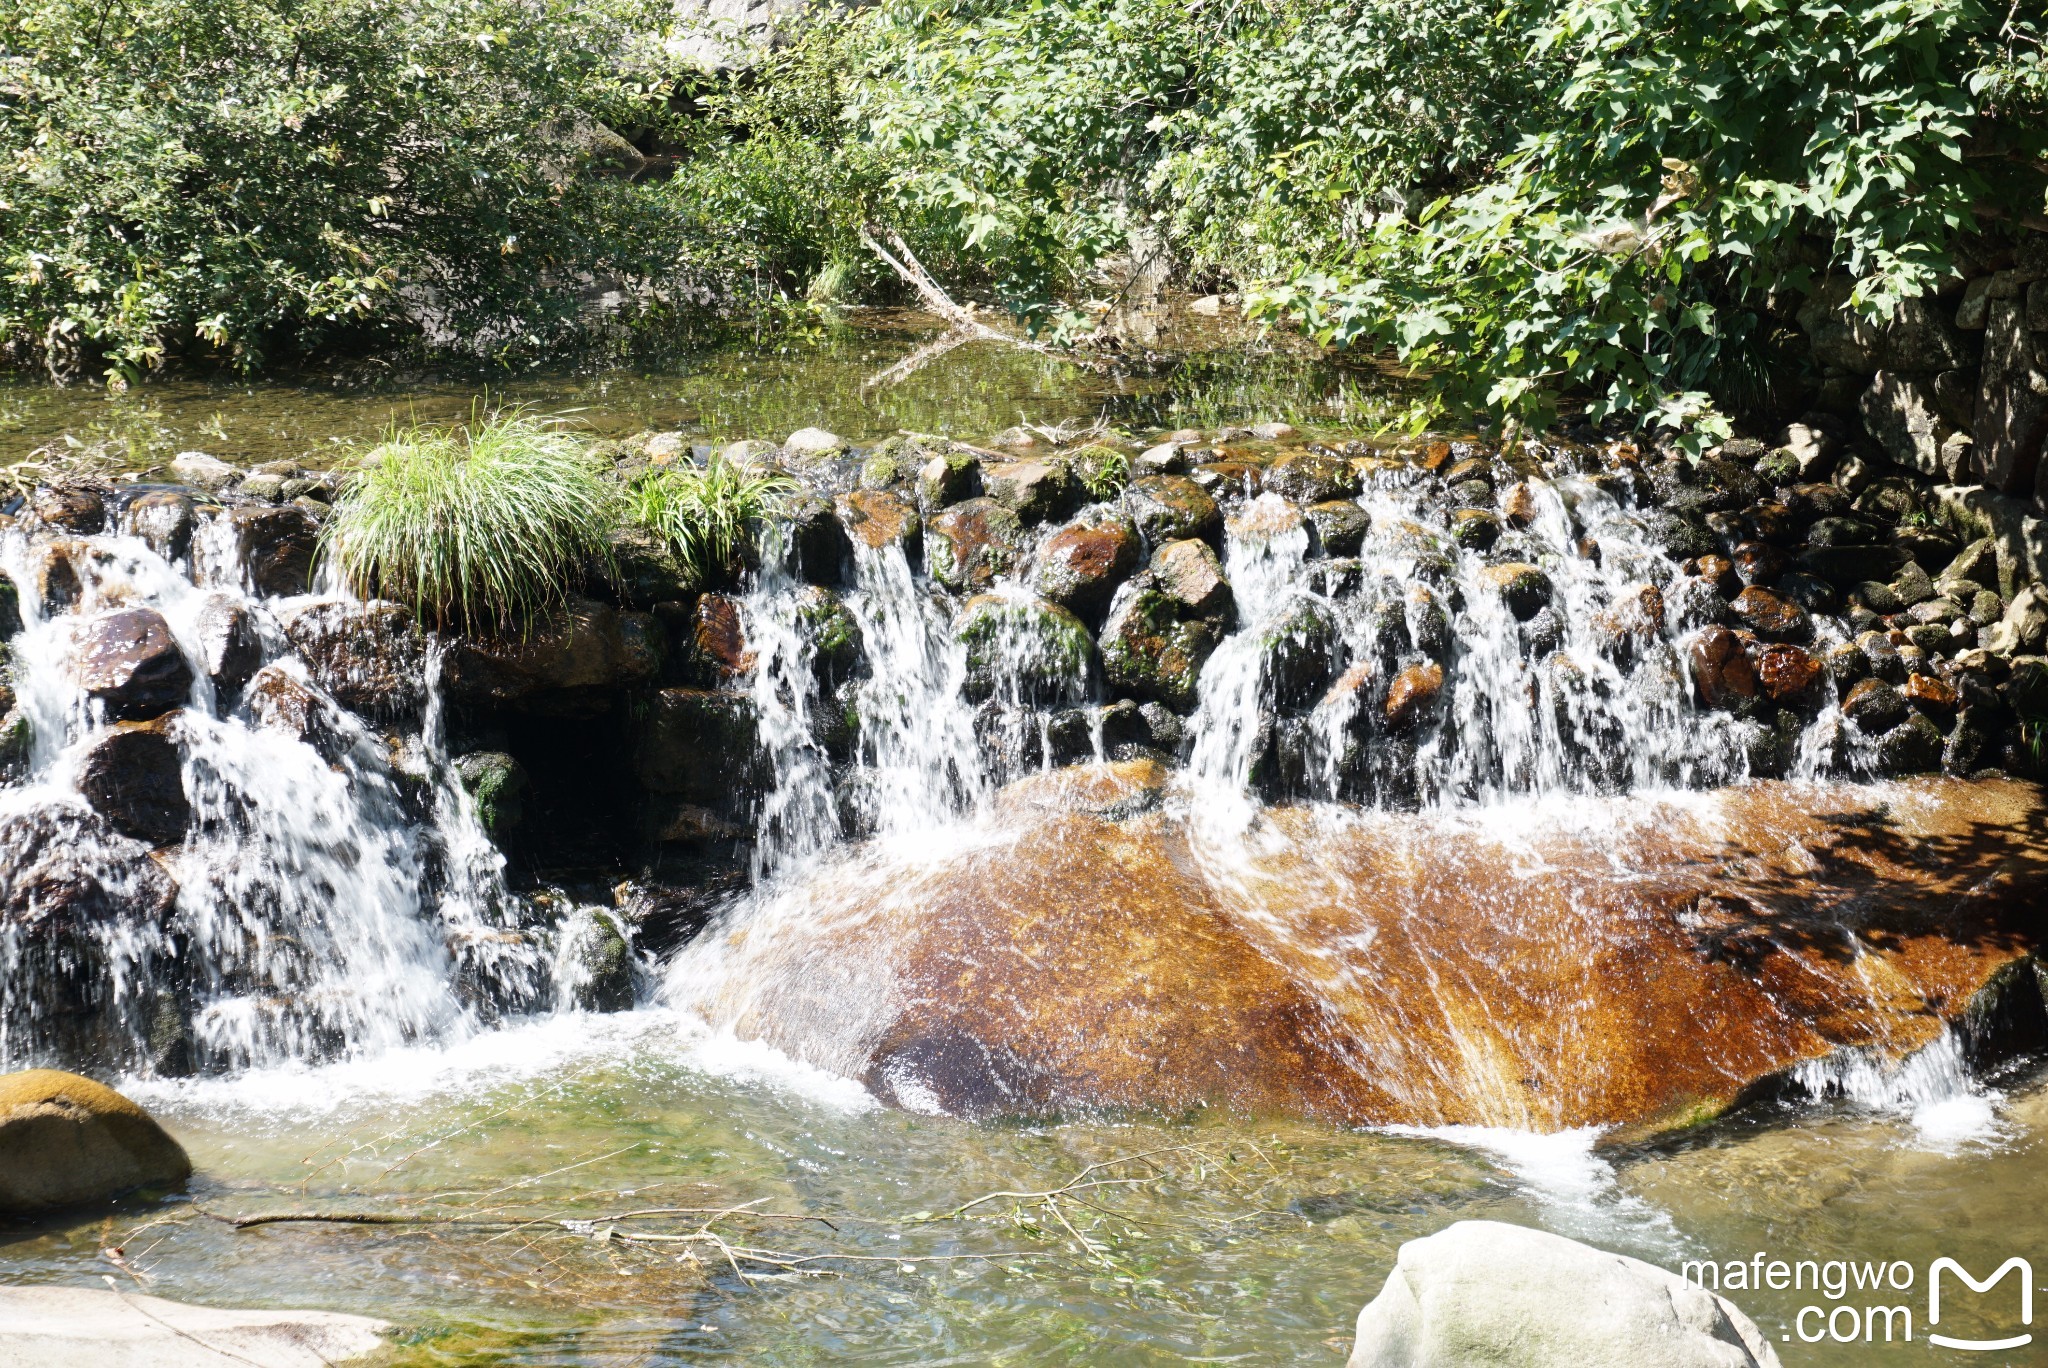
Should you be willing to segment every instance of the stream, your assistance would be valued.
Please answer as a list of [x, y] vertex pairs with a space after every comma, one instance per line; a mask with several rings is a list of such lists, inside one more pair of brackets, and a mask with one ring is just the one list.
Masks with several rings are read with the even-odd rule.
[[[287, 740], [264, 708], [309, 707], [297, 601], [260, 599], [249, 553], [198, 532], [174, 554], [130, 523], [101, 534], [66, 613], [25, 610], [15, 690], [36, 731], [26, 779], [0, 790], [0, 842], [68, 813], [104, 717], [79, 701], [60, 671], [66, 614], [151, 605], [189, 659], [207, 661], [222, 604], [248, 613], [254, 644], [240, 683], [195, 672], [175, 726], [192, 812], [164, 933], [81, 936], [108, 969], [88, 1028], [35, 995], [36, 949], [0, 938], [0, 1070], [88, 1047], [128, 1060], [120, 1085], [185, 1143], [197, 1173], [181, 1198], [127, 1201], [110, 1216], [0, 1221], [0, 1282], [116, 1283], [185, 1301], [359, 1311], [398, 1323], [402, 1364], [1335, 1364], [1403, 1242], [1470, 1218], [1528, 1223], [1674, 1268], [1685, 1260], [1960, 1261], [1978, 1270], [2048, 1246], [2048, 1092], [2034, 1056], [1976, 1071], [1939, 1023], [1896, 1028], [1903, 1066], [1845, 1050], [1799, 1066], [1795, 1087], [1704, 1126], [1606, 1144], [1580, 1113], [1601, 1111], [1622, 1046], [1567, 1029], [1609, 1000], [1559, 988], [1526, 1018], [1492, 1017], [1514, 965], [1475, 935], [1422, 948], [1411, 971], [1394, 936], [1329, 940], [1328, 927], [1370, 857], [1466, 839], [1476, 873], [1443, 915], [1567, 874], [1638, 897], [1633, 849], [1728, 821], [1711, 795], [1750, 776], [1758, 736], [1694, 705], [1680, 670], [1605, 666], [1591, 636], [1637, 583], [1678, 573], [1598, 480], [1564, 472], [1511, 534], [1548, 568], [1546, 625], [1490, 596], [1489, 562], [1439, 535], [1424, 497], [1397, 479], [1366, 489], [1358, 585], [1334, 588], [1301, 517], [1273, 494], [1235, 504], [1218, 539], [1233, 615], [1178, 721], [1148, 714], [1145, 754], [1182, 726], [1184, 764], [1126, 813], [1039, 817], [1061, 760], [1126, 766], [1092, 666], [1069, 678], [1001, 604], [1023, 594], [1011, 578], [989, 590], [999, 627], [974, 657], [948, 635], [954, 609], [897, 546], [856, 544], [841, 602], [864, 648], [857, 743], [831, 735], [835, 688], [805, 631], [817, 599], [777, 544], [736, 602], [752, 660], [744, 688], [768, 759], [749, 879], [681, 949], [637, 959], [631, 1010], [589, 1011], [577, 958], [603, 907], [539, 913], [514, 886], [456, 783], [439, 694], [420, 700], [401, 747], [343, 711]], [[938, 911], [960, 869], [1000, 868], [1026, 889], [1037, 860], [1098, 840], [1127, 852], [1086, 898], [1166, 869], [1343, 1024], [1346, 1043], [1395, 1078], [1278, 1118], [1205, 1104], [1131, 1107], [1080, 1037], [1118, 1030], [1055, 1023], [1071, 1055], [1015, 1063], [999, 1108], [956, 1079], [955, 1042], [1003, 1043], [1008, 984], [986, 979], [989, 1020], [928, 1022], [929, 984], [960, 956]], [[705, 445], [818, 425], [863, 444], [914, 431], [981, 440], [1012, 424], [1157, 430], [1288, 421], [1310, 432], [1369, 429], [1401, 410], [1384, 384], [1304, 358], [1224, 347], [1126, 377], [975, 343], [883, 388], [864, 385], [930, 333], [910, 317], [714, 351], [669, 373], [516, 379], [493, 393], [617, 437], [656, 427]], [[292, 458], [314, 468], [393, 423], [464, 417], [474, 383], [403, 386], [148, 384], [125, 396], [0, 385], [0, 465], [69, 434], [143, 470], [193, 446], [243, 465]], [[1275, 731], [1273, 642], [1311, 621], [1359, 671], [1398, 681], [1433, 635], [1442, 728], [1424, 740], [1320, 681]], [[1890, 811], [1916, 799], [1877, 781], [1869, 746], [1820, 705], [1781, 766], [1789, 803], [1830, 783]], [[1797, 1312], [1826, 1296], [1767, 1287], [1730, 1293], [1794, 1366], [1987, 1362], [1983, 1354], [1797, 1340]], [[85, 824], [37, 837], [37, 859], [130, 898], [145, 847]], [[1562, 945], [1530, 930], [1530, 958], [1619, 955], [1577, 883]], [[204, 1006], [181, 1026], [188, 1068], [163, 1068], [161, 1000], [171, 983]], [[0, 561], [19, 582], [44, 582], [40, 551], [6, 531]], [[1541, 629], [1581, 674], [1532, 667], [1525, 634]], [[693, 1215], [647, 1239], [646, 1210]], [[1702, 1038], [1691, 1053], [1720, 1069], [1724, 1042]], [[319, 1216], [237, 1229], [222, 1217]], [[1416, 822], [1384, 837], [1374, 813]]]

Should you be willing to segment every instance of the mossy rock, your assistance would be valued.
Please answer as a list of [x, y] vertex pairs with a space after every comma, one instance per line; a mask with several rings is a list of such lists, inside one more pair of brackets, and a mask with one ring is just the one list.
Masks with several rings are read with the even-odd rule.
[[1039, 704], [1077, 701], [1086, 695], [1096, 656], [1095, 644], [1085, 625], [1069, 610], [1042, 599], [984, 593], [968, 601], [954, 624], [954, 634], [965, 648], [967, 664], [966, 693], [974, 702], [1009, 693], [1018, 703]]
[[924, 540], [928, 572], [935, 581], [956, 592], [967, 593], [985, 589], [1016, 563], [1022, 543], [1022, 525], [1014, 512], [991, 499], [978, 496], [947, 508], [927, 521]]
[[837, 593], [821, 588], [813, 588], [801, 597], [796, 606], [796, 628], [811, 650], [813, 671], [822, 689], [829, 691], [840, 683], [863, 674], [866, 668], [865, 642], [858, 622]]
[[1193, 537], [1213, 542], [1221, 536], [1222, 518], [1216, 501], [1190, 478], [1175, 476], [1144, 477], [1131, 483], [1124, 496], [1124, 508], [1147, 541], [1154, 545]]
[[455, 764], [457, 777], [472, 801], [479, 822], [494, 840], [499, 839], [523, 822], [525, 798], [529, 788], [528, 773], [515, 757], [503, 752], [482, 751], [462, 756]]
[[917, 469], [916, 482], [918, 505], [927, 517], [939, 510], [976, 498], [983, 493], [979, 460], [970, 450], [950, 446], [929, 455]]
[[8, 640], [23, 631], [24, 623], [20, 610], [20, 591], [14, 581], [5, 574], [0, 574], [0, 641]]
[[74, 1073], [40, 1069], [0, 1076], [0, 1214], [21, 1214], [101, 1204], [135, 1188], [176, 1186], [189, 1177], [192, 1167], [182, 1147], [141, 1107], [115, 1091]]
[[1261, 634], [1262, 670], [1273, 701], [1280, 709], [1296, 709], [1313, 703], [1325, 693], [1337, 671], [1340, 639], [1338, 624], [1330, 610], [1313, 599], [1302, 598]]
[[1181, 711], [1194, 706], [1201, 669], [1222, 638], [1222, 627], [1213, 620], [1185, 618], [1177, 600], [1146, 579], [1135, 582], [1113, 605], [1099, 645], [1105, 676], [1116, 690], [1140, 699], [1154, 700]]

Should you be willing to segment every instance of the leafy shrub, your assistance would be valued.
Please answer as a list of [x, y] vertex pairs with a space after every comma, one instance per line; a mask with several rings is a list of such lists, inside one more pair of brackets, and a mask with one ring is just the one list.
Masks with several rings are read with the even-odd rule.
[[577, 437], [528, 413], [477, 414], [468, 425], [451, 430], [394, 429], [363, 458], [361, 471], [341, 496], [323, 531], [322, 551], [357, 593], [404, 603], [430, 625], [473, 631], [523, 629], [579, 588], [591, 566], [608, 563], [608, 533], [618, 520], [617, 497], [605, 466]]
[[714, 455], [704, 466], [658, 466], [637, 477], [628, 488], [632, 517], [664, 539], [687, 569], [702, 582], [729, 581], [739, 575], [746, 552], [794, 484], [788, 477]]
[[18, 363], [41, 363], [61, 377], [104, 362], [117, 380], [176, 358], [252, 371], [280, 354], [383, 345], [416, 337], [421, 324], [487, 352], [545, 347], [576, 331], [580, 278], [598, 272], [653, 276], [674, 256], [669, 217], [606, 162], [638, 157], [602, 124], [659, 121], [660, 111], [623, 78], [635, 33], [652, 30], [653, 0], [220, 0], [15, 0], [0, 11], [0, 342]]

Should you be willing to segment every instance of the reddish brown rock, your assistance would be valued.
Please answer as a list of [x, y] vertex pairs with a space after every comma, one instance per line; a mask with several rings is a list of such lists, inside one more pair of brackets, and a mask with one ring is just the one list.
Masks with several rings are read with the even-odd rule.
[[254, 593], [279, 596], [302, 594], [308, 591], [318, 529], [306, 511], [293, 505], [269, 506], [246, 505], [229, 509], [224, 517], [235, 543], [240, 570]]
[[1535, 521], [1539, 513], [1539, 506], [1533, 489], [1527, 482], [1519, 482], [1512, 486], [1501, 496], [1500, 509], [1502, 517], [1513, 527], [1526, 528]]
[[1601, 646], [1612, 654], [1627, 659], [1662, 635], [1665, 616], [1665, 598], [1657, 586], [1645, 584], [1626, 590], [1607, 608], [1594, 615], [1591, 626]]
[[117, 725], [93, 742], [79, 763], [76, 785], [89, 804], [118, 832], [156, 846], [180, 840], [192, 812], [182, 781], [182, 755], [175, 738], [175, 714], [146, 723]]
[[1760, 649], [1755, 665], [1755, 673], [1766, 695], [1774, 702], [1788, 705], [1810, 700], [1824, 671], [1818, 661], [1804, 649], [1786, 644], [1771, 644]]
[[851, 536], [872, 550], [881, 550], [892, 545], [902, 546], [907, 552], [915, 549], [920, 540], [921, 524], [916, 506], [908, 498], [889, 490], [868, 490], [862, 489], [840, 496], [837, 506], [841, 521]]
[[1717, 555], [1701, 556], [1696, 563], [1697, 574], [1724, 596], [1731, 597], [1743, 587], [1735, 572], [1734, 563], [1727, 558]]
[[1744, 542], [1736, 547], [1732, 555], [1736, 575], [1745, 586], [1771, 585], [1790, 569], [1789, 557], [1775, 547], [1764, 542]]
[[162, 615], [150, 609], [130, 609], [104, 615], [79, 627], [74, 654], [74, 676], [79, 687], [104, 707], [110, 719], [146, 720], [185, 703], [193, 681], [192, 671]]
[[1907, 701], [1922, 711], [1945, 717], [1954, 714], [1958, 701], [1957, 690], [1933, 675], [1914, 674], [1908, 676], [1902, 690]]
[[1090, 621], [1099, 621], [1118, 585], [1135, 573], [1141, 562], [1142, 548], [1137, 532], [1127, 520], [1114, 518], [1087, 525], [1069, 526], [1053, 534], [1042, 547], [1031, 580], [1038, 594]]
[[1441, 695], [1445, 678], [1442, 666], [1432, 661], [1402, 669], [1391, 682], [1382, 713], [1389, 728], [1398, 731], [1417, 725], [1433, 715]]
[[1740, 699], [1755, 697], [1757, 689], [1755, 672], [1737, 636], [1726, 628], [1711, 626], [1696, 635], [1687, 652], [1694, 684], [1701, 702], [1710, 707], [1720, 708], [1731, 707]]
[[1811, 620], [1805, 610], [1790, 600], [1754, 585], [1743, 590], [1732, 602], [1733, 612], [1759, 637], [1769, 641], [1799, 642], [1811, 635]]
[[1717, 1115], [1759, 1081], [1846, 1047], [1894, 1058], [1928, 1044], [2038, 942], [2048, 882], [2048, 829], [2040, 790], [2024, 783], [1923, 779], [1864, 788], [1758, 783], [1678, 802], [1585, 798], [1571, 815], [1493, 835], [1466, 819], [1269, 809], [1256, 842], [1213, 847], [1167, 805], [1126, 820], [1010, 803], [1006, 839], [909, 865], [866, 847], [760, 908], [681, 963], [685, 999], [714, 1020], [905, 1103], [971, 1116], [1049, 1116], [1095, 1108], [1307, 1116], [1342, 1124], [1479, 1124], [1548, 1130], [1600, 1123], [1633, 1134]]
[[1016, 513], [986, 497], [977, 497], [954, 505], [930, 518], [926, 526], [925, 548], [928, 567], [933, 578], [956, 593], [983, 591], [1015, 564], [1021, 543], [1022, 529]]
[[743, 622], [737, 600], [725, 595], [704, 593], [698, 600], [693, 613], [692, 641], [695, 648], [713, 667], [722, 679], [731, 680], [751, 674], [755, 659], [748, 649]]

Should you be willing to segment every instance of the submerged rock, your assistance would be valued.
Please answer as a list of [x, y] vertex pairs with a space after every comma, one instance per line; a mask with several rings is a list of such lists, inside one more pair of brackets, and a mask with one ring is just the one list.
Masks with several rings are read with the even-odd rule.
[[1453, 1365], [1512, 1365], [1516, 1368], [1778, 1368], [1780, 1361], [1763, 1332], [1730, 1301], [1653, 1265], [1550, 1233], [1501, 1222], [1465, 1220], [1427, 1237], [1403, 1243], [1383, 1290], [1360, 1314], [1348, 1368], [1449, 1368]]
[[1763, 782], [1682, 800], [1580, 798], [1569, 813], [1493, 831], [1470, 817], [1268, 809], [1252, 841], [1218, 840], [1165, 807], [1126, 819], [1005, 801], [1000, 859], [983, 843], [909, 866], [879, 849], [854, 849], [706, 946], [722, 968], [692, 991], [694, 1009], [903, 1103], [971, 1116], [1048, 1116], [1091, 1107], [1291, 1114], [1347, 1124], [1478, 1124], [1549, 1130], [1601, 1123], [1628, 1135], [1712, 1118], [1764, 1080], [1849, 1047], [1892, 1061], [1933, 1041], [2037, 942], [2039, 902], [2048, 894], [2048, 807], [2039, 788], [2016, 781], [1922, 780], [1829, 789]]
[[954, 636], [965, 648], [967, 672], [965, 686], [967, 697], [978, 702], [995, 696], [1030, 705], [1079, 700], [1085, 696], [1095, 657], [1094, 643], [1084, 624], [1064, 607], [1023, 595], [982, 594], [970, 599], [953, 625]]
[[[134, 1188], [175, 1186], [191, 1175], [191, 1165], [183, 1149], [139, 1106], [111, 1089], [77, 1074], [43, 1069], [0, 1075], [0, 1214], [20, 1214], [100, 1204]], [[20, 1343], [0, 1316], [0, 1355], [19, 1351]]]

